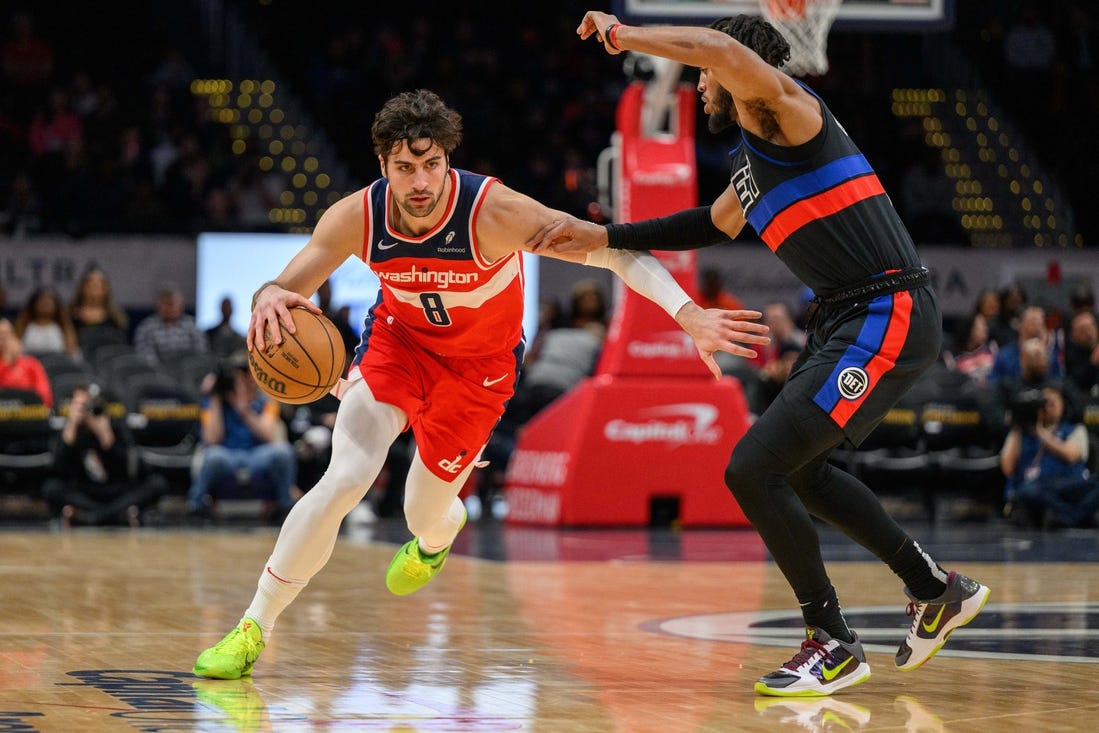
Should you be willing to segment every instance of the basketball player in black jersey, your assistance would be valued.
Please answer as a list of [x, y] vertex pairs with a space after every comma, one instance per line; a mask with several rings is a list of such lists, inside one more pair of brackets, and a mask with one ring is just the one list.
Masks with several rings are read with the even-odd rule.
[[646, 221], [601, 226], [569, 218], [545, 227], [530, 246], [558, 251], [691, 249], [729, 241], [748, 222], [780, 260], [817, 294], [817, 310], [807, 344], [779, 395], [735, 447], [725, 473], [726, 483], [786, 577], [802, 609], [808, 637], [791, 660], [755, 683], [757, 693], [782, 696], [826, 695], [867, 680], [871, 672], [857, 635], [847, 626], [821, 557], [813, 516], [827, 522], [879, 556], [906, 584], [912, 625], [894, 660], [898, 669], [915, 669], [936, 653], [954, 629], [969, 622], [987, 601], [988, 588], [958, 573], [945, 571], [898, 526], [866, 485], [826, 462], [831, 450], [848, 440], [857, 446], [939, 354], [942, 316], [912, 241], [870, 165], [818, 96], [778, 68], [789, 58], [789, 44], [771, 24], [752, 16], [725, 17], [708, 27], [629, 27], [610, 14], [593, 11], [586, 13], [577, 31], [583, 40], [595, 35], [611, 55], [627, 50], [666, 58], [701, 69], [698, 87], [712, 133], [738, 124], [741, 140], [732, 153], [731, 183], [713, 204]]

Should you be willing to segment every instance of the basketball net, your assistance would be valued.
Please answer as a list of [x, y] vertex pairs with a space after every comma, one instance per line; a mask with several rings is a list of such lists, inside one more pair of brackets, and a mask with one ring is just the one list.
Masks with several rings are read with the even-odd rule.
[[790, 45], [791, 59], [781, 68], [792, 76], [821, 75], [828, 71], [827, 46], [827, 36], [838, 12], [842, 0], [759, 0], [762, 15], [784, 35]]

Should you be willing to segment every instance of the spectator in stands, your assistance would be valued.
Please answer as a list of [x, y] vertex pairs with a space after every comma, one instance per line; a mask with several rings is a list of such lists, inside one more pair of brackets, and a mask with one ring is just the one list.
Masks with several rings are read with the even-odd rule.
[[770, 328], [771, 341], [768, 345], [754, 347], [758, 355], [750, 362], [755, 366], [761, 368], [773, 361], [779, 360], [786, 345], [792, 344], [800, 348], [805, 345], [805, 334], [796, 325], [790, 306], [784, 302], [776, 301], [767, 304], [764, 308], [762, 321]]
[[193, 317], [184, 313], [184, 301], [181, 289], [173, 283], [165, 283], [158, 288], [155, 302], [156, 312], [138, 324], [134, 337], [135, 350], [154, 363], [169, 364], [184, 354], [209, 352], [209, 348], [205, 333], [197, 327]]
[[699, 280], [700, 290], [698, 302], [702, 308], [715, 308], [731, 310], [741, 310], [744, 306], [739, 298], [725, 290], [724, 283], [724, 276], [718, 268], [709, 267], [701, 270]]
[[1094, 312], [1090, 310], [1082, 310], [1073, 316], [1069, 324], [1068, 335], [1065, 346], [1065, 370], [1067, 378], [1085, 393], [1099, 386], [1099, 323]]
[[155, 505], [168, 490], [167, 480], [161, 475], [143, 472], [138, 461], [134, 460], [135, 443], [123, 422], [113, 423], [107, 411], [107, 404], [96, 385], [81, 385], [74, 389], [69, 400], [66, 418], [55, 451], [56, 476], [46, 480], [41, 494], [66, 527], [76, 524], [96, 525], [126, 523], [133, 527], [140, 526], [143, 511]]
[[1064, 421], [1064, 400], [1061, 391], [1055, 386], [1047, 385], [1040, 389], [1027, 390], [1016, 395], [1013, 405], [1013, 424], [1000, 452], [1001, 469], [1007, 478], [1006, 495], [1009, 514], [1017, 521], [1048, 527], [1071, 527], [1094, 526], [1096, 512], [1099, 508], [1099, 483], [1087, 470], [1088, 438], [1085, 425]]
[[746, 396], [751, 414], [758, 416], [770, 405], [784, 385], [802, 349], [802, 345], [792, 341], [785, 341], [780, 345], [776, 356], [750, 374], [745, 374], [745, 386]]
[[39, 159], [49, 156], [62, 156], [73, 141], [83, 142], [83, 125], [79, 117], [69, 110], [69, 99], [67, 91], [61, 86], [50, 90], [48, 102], [34, 114], [28, 133], [28, 141], [31, 154], [34, 158]]
[[1001, 347], [1016, 341], [1018, 337], [1018, 327], [1021, 314], [1027, 303], [1027, 295], [1024, 289], [1016, 282], [1002, 289], [999, 294], [1000, 304], [998, 315], [989, 322], [992, 333], [992, 338]]
[[320, 287], [317, 291], [318, 306], [337, 328], [343, 341], [346, 356], [345, 365], [349, 364], [360, 341], [360, 333], [349, 321], [346, 313], [341, 313], [339, 309], [335, 308], [332, 299], [332, 282], [330, 277]]
[[571, 292], [568, 323], [572, 328], [581, 328], [589, 326], [600, 327], [605, 330], [607, 323], [607, 302], [603, 289], [595, 279], [582, 279], [575, 283]]
[[11, 94], [10, 101], [15, 110], [32, 110], [36, 102], [45, 97], [45, 91], [53, 76], [55, 60], [55, 53], [52, 43], [38, 34], [35, 29], [33, 16], [29, 12], [19, 11], [11, 16], [10, 36], [0, 51], [0, 57], [6, 82]]
[[990, 338], [993, 338], [992, 327], [993, 323], [999, 318], [1001, 306], [999, 294], [995, 290], [987, 288], [983, 288], [979, 291], [974, 304], [973, 313], [982, 315], [985, 320], [990, 332]]
[[0, 210], [0, 231], [14, 239], [40, 233], [45, 225], [43, 204], [31, 177], [24, 171], [19, 171], [11, 181], [9, 197], [5, 205]]
[[129, 319], [125, 312], [114, 302], [110, 281], [105, 271], [95, 265], [86, 270], [77, 284], [70, 308], [79, 348], [86, 359], [90, 359], [98, 347], [107, 344], [120, 344], [128, 342]]
[[50, 287], [41, 287], [34, 290], [17, 316], [15, 322], [15, 331], [22, 342], [24, 351], [31, 354], [67, 353], [75, 357], [79, 354], [79, 350], [75, 331], [66, 306], [61, 301], [56, 291]]
[[297, 463], [293, 447], [288, 442], [278, 403], [269, 399], [258, 388], [249, 371], [245, 352], [239, 352], [224, 362], [221, 369], [203, 384], [205, 393], [200, 419], [202, 452], [200, 464], [189, 492], [188, 503], [193, 514], [200, 516], [209, 514], [219, 482], [236, 477], [239, 471], [246, 471], [253, 482], [265, 473], [274, 482], [276, 495], [270, 518], [281, 522], [293, 503], [291, 492], [297, 480]]
[[1048, 356], [1048, 377], [1059, 377], [1061, 373], [1061, 363], [1056, 343], [1046, 325], [1046, 314], [1044, 309], [1038, 306], [1028, 306], [1023, 311], [1019, 320], [1016, 340], [1001, 345], [988, 378], [990, 385], [1021, 376], [1021, 362], [1022, 346], [1025, 342], [1036, 339], [1045, 346]]
[[1072, 289], [1069, 298], [1071, 312], [1070, 317], [1085, 311], [1090, 312], [1098, 316], [1095, 310], [1095, 296], [1091, 286], [1084, 284], [1079, 284]]
[[47, 373], [41, 362], [36, 358], [23, 352], [22, 344], [11, 321], [0, 316], [0, 388], [8, 388], [32, 391], [38, 394], [46, 406], [53, 407], [53, 396]]
[[963, 321], [955, 337], [953, 347], [944, 351], [943, 360], [949, 369], [966, 375], [977, 385], [986, 386], [998, 353], [998, 348], [995, 342], [991, 340], [988, 323], [983, 313], [975, 312]]
[[224, 358], [246, 348], [246, 337], [234, 328], [231, 321], [234, 309], [232, 298], [227, 295], [220, 301], [221, 321], [215, 326], [206, 330], [205, 334], [212, 352], [219, 357]]

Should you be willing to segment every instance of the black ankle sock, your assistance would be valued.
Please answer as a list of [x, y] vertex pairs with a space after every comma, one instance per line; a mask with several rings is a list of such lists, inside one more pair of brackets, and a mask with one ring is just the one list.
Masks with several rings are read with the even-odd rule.
[[829, 586], [827, 594], [815, 600], [802, 604], [801, 608], [805, 625], [822, 629], [831, 637], [847, 643], [854, 642], [854, 636], [843, 617], [836, 593], [833, 587]]
[[949, 575], [913, 540], [906, 538], [900, 549], [887, 561], [889, 566], [905, 583], [912, 595], [921, 600], [929, 600], [939, 597], [946, 589], [946, 579]]

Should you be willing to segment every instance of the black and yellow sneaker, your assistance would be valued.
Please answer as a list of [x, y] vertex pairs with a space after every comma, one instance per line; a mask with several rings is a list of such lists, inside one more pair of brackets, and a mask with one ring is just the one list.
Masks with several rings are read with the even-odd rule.
[[830, 695], [844, 688], [859, 684], [870, 677], [871, 671], [861, 644], [856, 636], [853, 642], [847, 643], [832, 638], [820, 628], [806, 627], [806, 638], [797, 654], [776, 671], [761, 677], [755, 684], [755, 691], [763, 695], [787, 697], [802, 697]]

